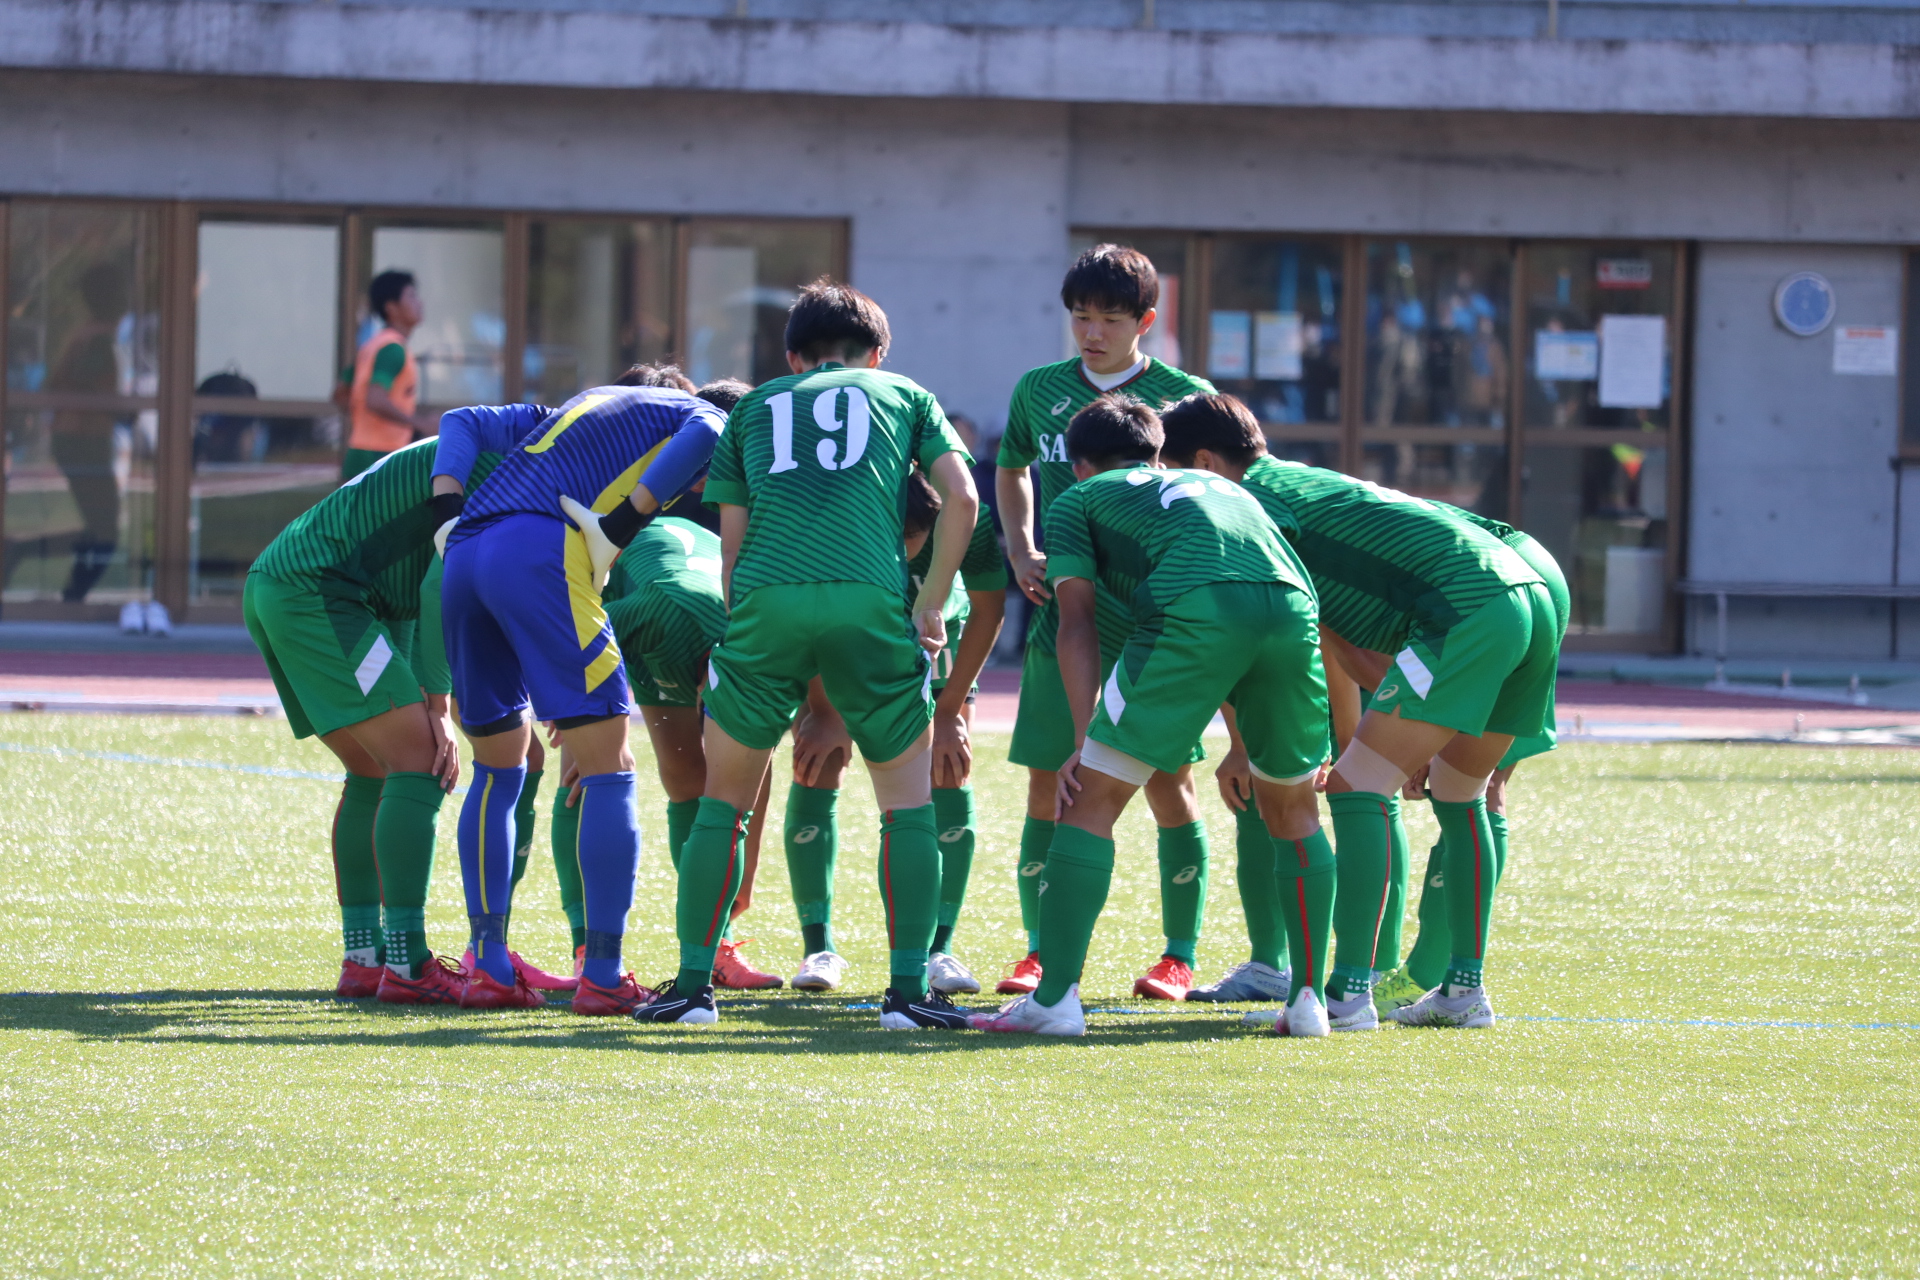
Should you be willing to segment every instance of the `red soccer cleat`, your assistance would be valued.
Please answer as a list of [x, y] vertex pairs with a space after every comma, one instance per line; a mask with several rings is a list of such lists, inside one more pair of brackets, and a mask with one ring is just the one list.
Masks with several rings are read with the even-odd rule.
[[589, 1016], [631, 1016], [637, 1008], [653, 1003], [659, 995], [653, 990], [639, 986], [633, 974], [629, 971], [614, 987], [603, 987], [582, 976], [579, 980], [572, 1005], [573, 1013]]
[[1133, 994], [1148, 999], [1183, 1001], [1193, 983], [1193, 972], [1185, 962], [1169, 956], [1164, 956], [1151, 969], [1134, 984]]
[[736, 941], [728, 939], [719, 944], [713, 970], [713, 982], [716, 987], [737, 990], [756, 990], [780, 988], [785, 984], [780, 976], [758, 970], [739, 954], [739, 949], [753, 940]]
[[[545, 972], [524, 959], [518, 952], [509, 950], [509, 956], [518, 977], [534, 990], [560, 992], [575, 990], [577, 977], [563, 977]], [[470, 947], [462, 956], [462, 967], [470, 973], [475, 970], [474, 956]]]
[[1030, 994], [1037, 989], [1042, 977], [1042, 967], [1037, 952], [1032, 952], [1017, 963], [1008, 977], [1002, 979], [996, 986], [996, 993], [1016, 995]]
[[574, 958], [574, 976], [578, 978], [584, 975], [584, 945], [575, 947]]
[[460, 1001], [460, 1007], [467, 1009], [530, 1009], [542, 1007], [546, 1002], [543, 995], [529, 986], [516, 972], [514, 983], [510, 987], [493, 978], [483, 970], [475, 970], [470, 975]]
[[442, 1004], [459, 1005], [466, 986], [466, 972], [439, 956], [430, 956], [418, 967], [420, 975], [413, 979], [402, 978], [389, 966], [382, 975], [376, 998], [384, 1003], [433, 1005]]
[[350, 999], [372, 998], [377, 995], [385, 969], [381, 966], [364, 966], [344, 958], [335, 994], [337, 998]]

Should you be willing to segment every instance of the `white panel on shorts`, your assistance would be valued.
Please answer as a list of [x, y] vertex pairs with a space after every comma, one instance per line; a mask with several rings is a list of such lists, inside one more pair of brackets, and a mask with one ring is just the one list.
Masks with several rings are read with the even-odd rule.
[[1118, 677], [1118, 664], [1116, 664], [1103, 690], [1102, 703], [1110, 721], [1117, 726], [1126, 706], [1126, 700], [1120, 689]]
[[356, 669], [355, 677], [363, 696], [369, 694], [393, 658], [393, 652], [384, 635], [376, 635], [375, 641]]
[[1416, 694], [1423, 699], [1427, 697], [1434, 680], [1433, 674], [1409, 646], [1396, 656], [1395, 662], [1407, 679]]

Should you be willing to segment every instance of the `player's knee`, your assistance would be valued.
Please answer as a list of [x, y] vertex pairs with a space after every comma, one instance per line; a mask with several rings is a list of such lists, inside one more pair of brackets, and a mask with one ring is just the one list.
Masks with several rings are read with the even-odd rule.
[[1155, 772], [1144, 786], [1149, 806], [1158, 826], [1175, 826], [1186, 825], [1199, 820], [1197, 794], [1189, 768], [1174, 774]]
[[1432, 762], [1428, 777], [1428, 789], [1435, 800], [1446, 803], [1469, 803], [1488, 794], [1490, 777], [1464, 771], [1437, 757]]

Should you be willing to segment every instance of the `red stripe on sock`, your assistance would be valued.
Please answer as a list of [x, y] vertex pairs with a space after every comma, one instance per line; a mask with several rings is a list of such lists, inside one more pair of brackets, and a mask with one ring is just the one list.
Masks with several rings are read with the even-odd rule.
[[739, 842], [743, 824], [737, 817], [731, 831], [726, 875], [721, 894], [716, 901], [714, 917], [703, 940], [702, 946], [714, 946], [714, 939], [720, 927], [721, 918], [729, 905], [726, 886], [732, 883]]
[[[1307, 917], [1307, 906], [1304, 888], [1304, 877], [1296, 877], [1296, 891], [1301, 922], [1302, 933], [1306, 951], [1305, 963], [1306, 965], [1304, 983], [1309, 987], [1314, 986], [1312, 979], [1317, 972], [1312, 952], [1313, 941]], [[1304, 842], [1295, 842], [1301, 852], [1304, 861]]]

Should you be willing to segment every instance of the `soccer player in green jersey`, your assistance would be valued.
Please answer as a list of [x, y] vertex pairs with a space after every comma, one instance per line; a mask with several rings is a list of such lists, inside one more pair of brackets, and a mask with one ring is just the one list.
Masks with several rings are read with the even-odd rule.
[[[1257, 502], [1242, 487], [1206, 473], [1158, 466], [1161, 427], [1152, 410], [1122, 395], [1108, 395], [1074, 415], [1066, 437], [1077, 481], [1050, 509], [1048, 579], [1060, 604], [1058, 655], [1075, 727], [1076, 746], [1058, 770], [1057, 823], [1042, 874], [1039, 941], [1044, 975], [1036, 991], [973, 1021], [979, 1029], [1069, 1035], [1085, 1033], [1078, 985], [1092, 933], [1108, 892], [1115, 860], [1114, 824], [1133, 795], [1154, 777], [1180, 773], [1217, 708], [1229, 702], [1252, 760], [1254, 795], [1282, 861], [1298, 879], [1288, 934], [1300, 956], [1288, 1018], [1294, 1034], [1326, 1034], [1326, 1017], [1313, 979], [1331, 922], [1333, 854], [1319, 821], [1314, 781], [1326, 753], [1327, 710], [1313, 591], [1307, 576]], [[1095, 581], [1129, 604], [1136, 624], [1111, 668], [1101, 661]]]
[[[1029, 769], [1028, 805], [1019, 858], [1018, 887], [1030, 952], [996, 989], [1007, 994], [1031, 993], [1041, 980], [1036, 945], [1039, 875], [1053, 833], [1057, 770], [1073, 751], [1072, 721], [1054, 645], [1060, 616], [1047, 584], [1047, 557], [1035, 544], [1035, 503], [1030, 466], [1039, 469], [1038, 514], [1043, 524], [1053, 502], [1075, 482], [1064, 441], [1073, 415], [1104, 393], [1118, 391], [1155, 408], [1194, 392], [1211, 392], [1212, 385], [1142, 354], [1139, 343], [1155, 322], [1159, 285], [1152, 262], [1134, 249], [1104, 243], [1082, 254], [1067, 273], [1061, 290], [1079, 355], [1031, 370], [1018, 381], [997, 458], [996, 490], [1015, 583], [1036, 606], [1029, 627], [1010, 760]], [[1151, 781], [1146, 794], [1158, 828], [1165, 951], [1135, 987], [1136, 995], [1181, 1000], [1189, 987], [1206, 897], [1208, 852], [1189, 769]], [[1095, 583], [1102, 665], [1111, 668], [1134, 624], [1127, 606]], [[1205, 758], [1196, 744], [1194, 760]]]
[[1495, 1016], [1483, 985], [1484, 954], [1498, 868], [1484, 799], [1489, 779], [1516, 738], [1540, 735], [1549, 724], [1559, 643], [1555, 606], [1539, 574], [1497, 538], [1421, 500], [1338, 473], [1271, 458], [1256, 419], [1233, 397], [1207, 396], [1184, 400], [1166, 413], [1167, 456], [1239, 481], [1260, 501], [1313, 575], [1324, 629], [1340, 650], [1372, 651], [1388, 659], [1373, 699], [1329, 777], [1327, 788], [1339, 852], [1338, 939], [1328, 1012], [1336, 1030], [1368, 1030], [1379, 1025], [1370, 990], [1380, 974], [1380, 933], [1392, 894], [1394, 858], [1405, 856], [1395, 797], [1410, 776], [1430, 762], [1429, 787], [1443, 834], [1453, 950], [1441, 986], [1391, 1016], [1410, 1025], [1491, 1026]]
[[[929, 986], [948, 995], [978, 993], [979, 983], [951, 951], [951, 941], [968, 886], [976, 841], [970, 732], [977, 677], [996, 643], [1004, 613], [1006, 574], [988, 510], [982, 503], [956, 585], [945, 608], [946, 644], [932, 659], [935, 702], [932, 800], [941, 848], [941, 895], [929, 966]], [[802, 930], [804, 958], [793, 984], [799, 990], [834, 990], [844, 976], [847, 962], [835, 951], [832, 929], [833, 883], [838, 841], [837, 798], [853, 743], [816, 678], [794, 727], [794, 781], [787, 798], [785, 825], [787, 862]], [[911, 585], [917, 591], [932, 566], [931, 536], [942, 502], [932, 487], [917, 471], [909, 478], [904, 530]]]
[[[676, 923], [682, 958], [675, 981], [633, 1016], [644, 1021], [716, 1022], [710, 979], [720, 931], [738, 890], [746, 825], [770, 757], [817, 674], [867, 763], [882, 817], [879, 870], [891, 952], [891, 983], [880, 1010], [882, 1028], [965, 1027], [965, 1016], [926, 986], [926, 968], [938, 910], [941, 859], [931, 800], [931, 671], [926, 656], [944, 645], [943, 607], [966, 549], [978, 506], [965, 452], [932, 395], [904, 377], [878, 370], [891, 339], [883, 311], [857, 289], [823, 280], [805, 288], [789, 314], [785, 341], [792, 375], [763, 384], [734, 408], [713, 458], [704, 498], [719, 511], [730, 614], [726, 635], [709, 660], [705, 782], [697, 817], [682, 849]], [[944, 499], [933, 537], [934, 559], [908, 619], [901, 607], [908, 583], [903, 549], [905, 481], [917, 463]]]
[[[466, 982], [456, 965], [435, 956], [425, 942], [424, 915], [439, 809], [459, 774], [445, 683], [430, 692], [409, 663], [437, 523], [431, 483], [438, 441], [430, 438], [383, 456], [296, 519], [261, 553], [248, 574], [243, 594], [243, 617], [268, 666], [295, 738], [318, 736], [341, 762], [347, 774], [331, 832], [345, 951], [337, 994], [396, 1003], [459, 1003]], [[498, 455], [483, 456], [476, 470], [490, 469]]]

